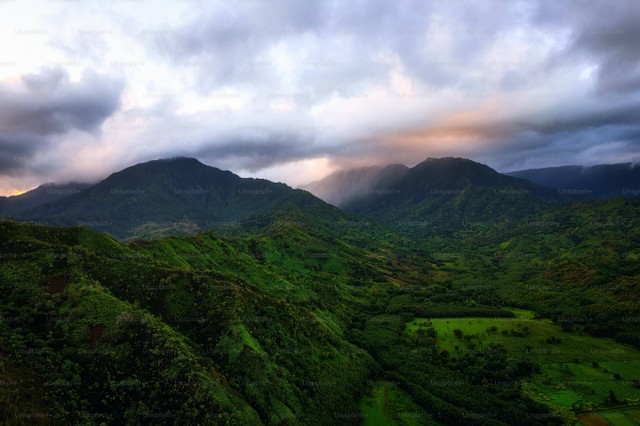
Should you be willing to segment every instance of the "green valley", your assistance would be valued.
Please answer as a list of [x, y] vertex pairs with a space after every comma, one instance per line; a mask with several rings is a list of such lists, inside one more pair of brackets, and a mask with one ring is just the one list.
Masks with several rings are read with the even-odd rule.
[[[239, 219], [211, 229], [174, 227], [141, 231], [133, 222], [112, 236], [83, 226], [56, 227], [10, 221], [0, 221], [0, 413], [6, 424], [101, 424], [432, 425], [503, 425], [626, 424], [634, 418], [640, 398], [640, 350], [638, 327], [640, 201], [632, 199], [560, 202], [531, 186], [532, 196], [515, 205], [500, 221], [484, 222], [499, 206], [483, 209], [493, 185], [507, 182], [488, 169], [465, 163], [459, 180], [454, 176], [458, 162], [447, 160], [451, 180], [468, 184], [466, 200], [441, 200], [435, 216], [426, 211], [400, 225], [385, 213], [362, 216], [335, 208], [304, 192], [281, 187], [271, 202]], [[72, 220], [90, 204], [98, 211], [114, 200], [91, 188], [66, 201], [61, 199], [32, 212], [56, 211], [51, 220]], [[171, 191], [132, 194], [131, 207], [154, 209]], [[176, 195], [176, 202], [158, 209], [178, 223], [202, 223], [181, 214], [184, 193]], [[189, 176], [177, 161], [144, 166], [172, 179]], [[224, 184], [216, 192], [225, 195], [231, 212], [243, 199], [224, 191]], [[404, 202], [434, 206], [435, 200], [415, 200], [411, 194]], [[212, 203], [192, 199], [205, 216]], [[458, 226], [471, 210], [475, 224]], [[484, 191], [477, 190], [477, 176], [483, 179]], [[153, 178], [140, 172], [140, 179], [153, 183]], [[232, 183], [243, 181], [222, 172]], [[437, 226], [422, 226], [427, 217]], [[104, 215], [119, 215], [118, 207]]]

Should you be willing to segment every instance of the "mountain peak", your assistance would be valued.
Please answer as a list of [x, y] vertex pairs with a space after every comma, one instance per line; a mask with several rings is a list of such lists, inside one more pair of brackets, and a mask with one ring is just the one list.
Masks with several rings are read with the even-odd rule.
[[178, 156], [176, 157], [171, 157], [152, 160], [134, 165], [133, 167], [156, 166], [178, 165], [179, 166], [207, 166], [201, 162], [197, 159], [193, 157]]
[[185, 163], [196, 163], [203, 164], [197, 159], [193, 157], [181, 156], [177, 156], [175, 157], [171, 157], [154, 160], [150, 161], [151, 162], [155, 162], [153, 161], [164, 163], [172, 162]]
[[439, 158], [429, 157], [412, 168], [428, 167], [427, 166], [431, 167], [435, 166], [442, 167], [454, 167], [475, 168], [481, 168], [487, 170], [493, 170], [488, 166], [484, 164], [465, 158], [459, 157], [441, 157]]
[[196, 184], [212, 179], [216, 175], [219, 179], [228, 180], [239, 179], [238, 176], [229, 171], [224, 171], [215, 167], [209, 166], [192, 157], [173, 157], [153, 160], [133, 165], [112, 174], [107, 180], [113, 179], [122, 180], [121, 184], [133, 184], [142, 185], [141, 180], [149, 184], [158, 179], [161, 174], [171, 181], [177, 179], [181, 181], [179, 185]]
[[453, 157], [446, 157], [442, 158], [429, 158], [410, 169], [405, 178], [405, 183], [407, 187], [416, 189], [435, 188], [454, 188], [462, 189], [468, 185], [481, 186], [495, 186], [504, 184], [504, 176], [488, 166], [465, 158]]
[[107, 232], [118, 238], [146, 237], [153, 238], [170, 233], [191, 233], [230, 226], [249, 217], [273, 212], [288, 202], [311, 203], [314, 197], [301, 191], [296, 191], [286, 185], [275, 183], [262, 179], [242, 178], [231, 172], [206, 165], [194, 158], [177, 157], [156, 160], [134, 165], [113, 174], [97, 184], [75, 195], [24, 213], [29, 218], [43, 218], [53, 223], [63, 225], [83, 225]]

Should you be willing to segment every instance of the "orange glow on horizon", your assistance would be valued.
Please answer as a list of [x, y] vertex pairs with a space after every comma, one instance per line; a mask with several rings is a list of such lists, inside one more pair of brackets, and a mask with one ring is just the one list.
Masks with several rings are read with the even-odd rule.
[[29, 189], [9, 189], [5, 190], [0, 190], [0, 196], [8, 197], [21, 195], [31, 190]]
[[381, 136], [378, 140], [381, 145], [389, 147], [402, 148], [412, 151], [429, 151], [433, 154], [450, 154], [454, 151], [462, 152], [476, 149], [484, 144], [488, 140], [504, 135], [507, 128], [502, 124], [504, 111], [496, 101], [491, 101], [476, 109], [457, 112], [443, 117], [436, 123], [427, 127], [402, 131]]

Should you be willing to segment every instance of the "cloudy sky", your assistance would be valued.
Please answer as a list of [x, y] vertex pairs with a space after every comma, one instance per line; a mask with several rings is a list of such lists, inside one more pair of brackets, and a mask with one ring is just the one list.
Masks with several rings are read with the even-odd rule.
[[462, 156], [478, 160], [502, 171], [565, 164], [588, 164], [640, 161], [640, 2], [636, 0], [309, 0], [240, 0], [232, 2], [209, 0], [181, 0], [158, 2], [147, 0], [0, 0], [0, 194], [15, 194], [49, 181], [94, 180], [137, 162], [178, 155], [193, 156], [210, 165], [232, 170], [244, 176], [259, 176], [296, 185], [307, 183], [339, 168], [395, 162], [413, 165], [430, 156]]

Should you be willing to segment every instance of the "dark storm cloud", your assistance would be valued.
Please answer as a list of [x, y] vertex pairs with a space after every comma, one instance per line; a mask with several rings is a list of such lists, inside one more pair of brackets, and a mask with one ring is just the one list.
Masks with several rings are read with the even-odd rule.
[[[166, 31], [160, 31], [153, 43], [154, 48], [166, 53], [177, 67], [198, 68], [198, 83], [204, 92], [223, 84], [248, 85], [258, 90], [258, 98], [269, 99], [274, 88], [294, 84], [297, 92], [304, 95], [303, 104], [313, 104], [337, 91], [349, 93], [358, 89], [359, 83], [381, 80], [392, 66], [381, 54], [402, 45], [411, 50], [409, 41], [419, 33], [425, 34], [424, 20], [428, 15], [417, 18], [424, 9], [420, 2], [413, 3], [414, 9], [404, 6], [397, 8], [385, 0], [357, 1], [346, 4], [331, 1], [309, 2], [303, 3], [291, 0], [243, 2], [231, 9], [215, 7], [195, 18]], [[295, 56], [290, 72], [283, 72], [273, 52], [280, 48]], [[405, 19], [404, 25], [398, 26], [398, 19]]]
[[0, 130], [0, 175], [8, 175], [20, 173], [30, 158], [34, 149], [40, 145], [41, 141], [36, 138], [21, 135], [5, 136]]
[[[543, 135], [533, 132], [520, 134], [517, 139], [506, 140], [501, 144], [497, 144], [477, 154], [474, 159], [485, 162], [500, 171], [511, 171], [548, 166], [573, 165], [590, 165], [610, 163], [635, 162], [640, 161], [640, 132], [636, 129], [616, 127], [608, 127], [595, 130], [575, 131], [571, 133], [559, 133]], [[502, 149], [506, 144], [508, 149]]]
[[598, 85], [599, 93], [604, 94], [612, 93], [619, 94], [640, 91], [640, 32], [639, 28], [640, 16], [640, 8], [637, 3], [631, 7], [624, 9], [619, 9], [619, 5], [614, 3], [615, 14], [608, 14], [611, 19], [604, 28], [584, 28], [574, 42], [574, 48], [589, 52], [601, 62], [598, 71]]
[[24, 75], [20, 87], [9, 84], [0, 86], [0, 159], [0, 174], [9, 175], [28, 169], [34, 164], [30, 161], [34, 155], [48, 148], [53, 138], [65, 135], [73, 130], [96, 133], [106, 119], [119, 109], [122, 84], [105, 77], [92, 73], [85, 73], [80, 82], [71, 82], [66, 71], [59, 69], [49, 69], [37, 74]]
[[531, 167], [569, 165], [567, 164], [583, 165], [640, 160], [640, 123], [637, 119], [640, 114], [640, 103], [572, 117], [550, 118], [546, 121], [532, 122], [521, 122], [513, 126], [502, 126], [500, 133], [491, 128], [477, 130], [477, 135], [491, 134], [494, 142], [475, 154], [479, 160], [483, 160], [502, 171], [508, 171]]
[[[126, 11], [105, 3], [106, 20], [97, 27], [80, 28], [69, 37], [59, 37], [48, 42], [87, 69], [103, 69], [125, 80], [128, 88], [126, 107], [103, 127], [101, 123], [118, 109], [122, 88], [105, 78], [87, 77], [75, 84], [60, 70], [24, 78], [20, 90], [0, 85], [1, 135], [0, 170], [8, 171], [11, 158], [24, 165], [26, 156], [43, 151], [55, 139], [77, 146], [84, 142], [73, 129], [88, 132], [105, 131], [100, 141], [105, 154], [104, 174], [120, 164], [172, 155], [192, 155], [233, 170], [267, 171], [272, 177], [296, 160], [320, 159], [330, 165], [397, 162], [414, 163], [428, 156], [453, 155], [483, 158], [495, 167], [544, 166], [638, 156], [638, 137], [635, 126], [640, 108], [640, 3], [636, 0], [488, 0], [484, 1], [360, 0], [347, 1], [249, 0], [229, 4], [219, 1], [169, 3], [142, 14], [143, 7]], [[76, 24], [89, 10], [77, 13], [65, 22]], [[92, 159], [100, 154], [86, 150], [81, 158]]]
[[306, 157], [302, 152], [303, 150], [299, 140], [282, 137], [273, 137], [267, 141], [232, 140], [227, 143], [209, 145], [195, 152], [196, 157], [207, 159], [213, 164], [220, 163], [224, 163], [230, 160], [241, 159], [241, 163], [243, 167], [251, 171], [259, 170], [280, 163], [284, 163]]
[[[359, 0], [347, 3], [324, 1], [301, 4], [295, 1], [276, 0], [268, 1], [243, 2], [232, 8], [212, 7], [187, 22], [159, 32], [151, 44], [154, 49], [169, 56], [176, 66], [191, 66], [199, 69], [199, 83], [205, 90], [223, 84], [246, 84], [258, 88], [284, 82], [297, 85], [299, 91], [307, 94], [307, 103], [319, 102], [336, 90], [348, 93], [362, 89], [369, 83], [383, 81], [397, 61], [409, 76], [427, 87], [451, 87], [467, 89], [478, 83], [477, 73], [494, 72], [481, 62], [488, 49], [508, 31], [526, 23], [526, 16], [521, 16], [522, 3], [516, 2], [470, 2], [466, 1], [446, 2]], [[282, 73], [269, 55], [280, 46], [295, 55], [292, 75]], [[510, 81], [518, 81], [515, 74]]]
[[557, 62], [567, 61], [581, 56], [597, 66], [597, 92], [602, 95], [613, 94], [623, 94], [640, 90], [640, 33], [638, 25], [640, 21], [640, 3], [634, 0], [620, 0], [616, 1], [596, 0], [585, 2], [555, 2], [544, 0], [539, 2], [535, 19], [536, 23], [546, 28], [554, 28], [568, 29], [570, 33], [570, 41], [566, 48], [559, 50], [553, 59]]
[[513, 169], [518, 162], [546, 165], [557, 165], [568, 164], [589, 165], [610, 162], [637, 161], [640, 157], [640, 100], [628, 101], [620, 105], [601, 104], [588, 111], [573, 114], [569, 110], [560, 115], [547, 115], [539, 120], [521, 121], [514, 127], [501, 152], [501, 168]]
[[[314, 143], [313, 128], [303, 132], [270, 129], [260, 131], [260, 136], [234, 135], [223, 136], [214, 140], [202, 142], [201, 147], [194, 151], [183, 152], [180, 154], [193, 156], [207, 160], [210, 164], [231, 165], [235, 164], [249, 171], [254, 172], [276, 165], [318, 156], [329, 153], [325, 145]], [[339, 150], [331, 152], [332, 156], [338, 154]]]
[[119, 108], [120, 102], [121, 85], [93, 74], [86, 74], [81, 83], [73, 83], [68, 80], [68, 76], [62, 69], [54, 69], [38, 74], [22, 76], [23, 87], [18, 89], [6, 86], [0, 88], [0, 110], [4, 111], [0, 119], [0, 125], [4, 131], [39, 134], [44, 136], [65, 133], [73, 129], [91, 132], [97, 130], [105, 119]]
[[573, 115], [571, 111], [567, 111], [561, 115], [559, 114], [545, 116], [538, 120], [533, 119], [529, 121], [525, 118], [513, 127], [517, 129], [532, 130], [541, 134], [551, 134], [579, 132], [593, 130], [606, 127], [637, 128], [640, 124], [638, 119], [640, 116], [640, 100], [633, 102], [628, 102], [621, 105], [602, 105], [591, 111], [583, 111]]

